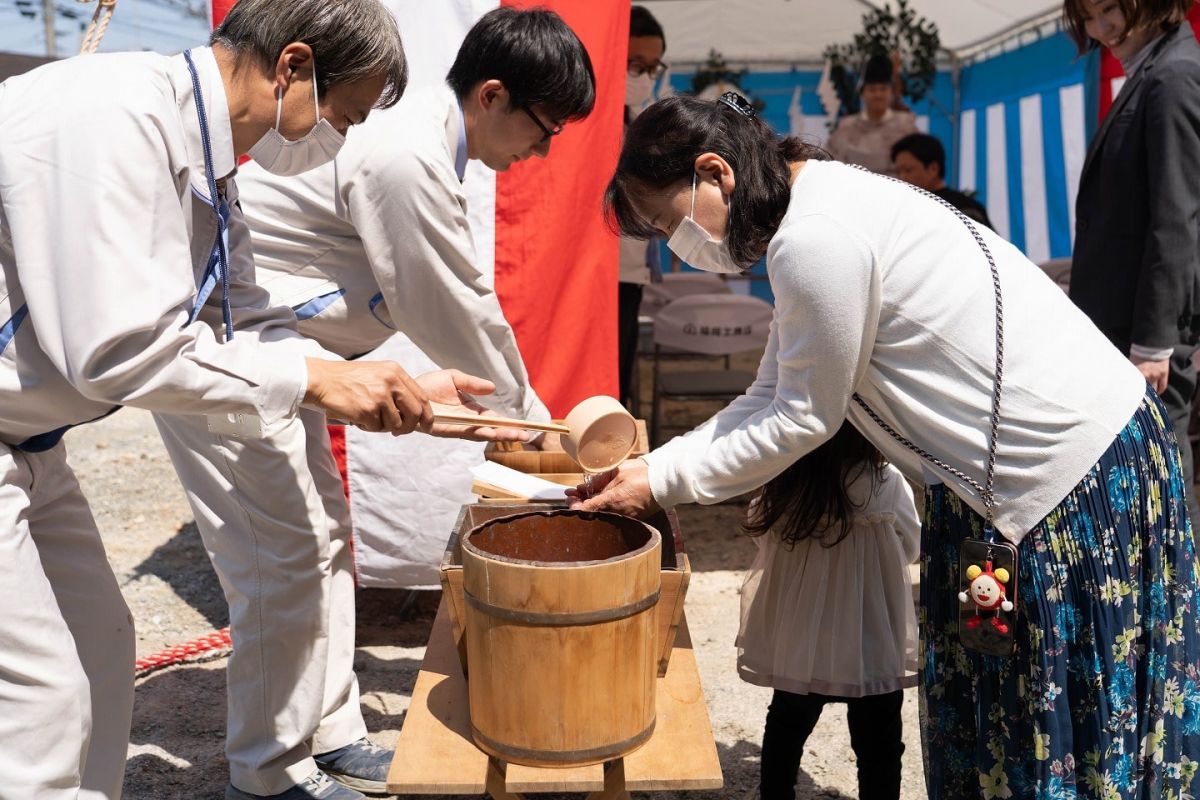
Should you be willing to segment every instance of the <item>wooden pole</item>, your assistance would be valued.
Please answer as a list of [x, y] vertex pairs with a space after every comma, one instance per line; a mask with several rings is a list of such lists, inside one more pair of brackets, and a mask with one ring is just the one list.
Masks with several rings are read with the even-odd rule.
[[46, 55], [51, 58], [56, 58], [55, 13], [54, 0], [43, 0], [43, 10], [46, 45]]

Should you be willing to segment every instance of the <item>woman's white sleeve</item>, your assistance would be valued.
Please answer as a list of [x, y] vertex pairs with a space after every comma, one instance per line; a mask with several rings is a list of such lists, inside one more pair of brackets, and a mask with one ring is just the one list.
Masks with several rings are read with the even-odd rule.
[[692, 433], [646, 456], [653, 498], [664, 507], [691, 502], [714, 503], [759, 487], [830, 437], [844, 421], [853, 389], [865, 370], [874, 341], [879, 307], [878, 265], [863, 236], [825, 215], [813, 214], [792, 221], [773, 239], [768, 255], [768, 269], [775, 298], [775, 312], [768, 349], [757, 379], [750, 391]]

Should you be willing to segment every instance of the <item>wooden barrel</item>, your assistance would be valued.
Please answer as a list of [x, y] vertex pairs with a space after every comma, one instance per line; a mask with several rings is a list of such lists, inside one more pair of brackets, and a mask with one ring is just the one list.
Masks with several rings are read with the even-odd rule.
[[654, 527], [618, 514], [557, 510], [519, 514], [492, 520], [471, 530], [462, 546], [470, 714], [474, 739], [482, 750], [505, 761], [532, 766], [575, 766], [602, 762], [632, 752], [651, 736], [655, 722], [655, 682], [657, 663], [656, 607], [660, 589], [661, 537]]

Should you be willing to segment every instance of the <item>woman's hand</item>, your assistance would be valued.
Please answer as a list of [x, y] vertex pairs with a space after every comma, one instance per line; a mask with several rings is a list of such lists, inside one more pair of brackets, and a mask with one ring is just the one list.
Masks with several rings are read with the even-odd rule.
[[1162, 395], [1167, 389], [1170, 372], [1170, 359], [1165, 359], [1158, 361], [1152, 361], [1131, 355], [1130, 359], [1154, 389], [1157, 394]]
[[481, 441], [508, 441], [523, 442], [528, 440], [530, 434], [520, 429], [487, 426], [486, 417], [499, 415], [474, 401], [473, 395], [489, 395], [496, 389], [493, 382], [466, 374], [458, 370], [450, 369], [426, 373], [416, 377], [416, 382], [425, 393], [431, 403], [436, 404], [435, 412], [478, 415], [481, 419], [481, 426], [469, 426], [458, 424], [438, 423], [431, 420], [429, 425], [421, 425], [421, 430], [434, 436]]
[[588, 511], [610, 511], [638, 518], [646, 518], [661, 509], [651, 494], [647, 464], [638, 458], [624, 462], [615, 469], [595, 477], [591, 485], [583, 484], [566, 492], [572, 509]]

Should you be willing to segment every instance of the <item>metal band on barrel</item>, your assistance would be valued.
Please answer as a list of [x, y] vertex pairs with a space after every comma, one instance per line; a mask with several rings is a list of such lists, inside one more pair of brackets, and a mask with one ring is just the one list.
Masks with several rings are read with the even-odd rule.
[[506, 760], [551, 763], [570, 762], [574, 764], [591, 762], [595, 763], [619, 757], [630, 752], [645, 743], [655, 731], [656, 720], [652, 720], [648, 727], [634, 736], [623, 741], [600, 747], [569, 751], [548, 751], [515, 747], [501, 743], [483, 734], [472, 724], [472, 734], [478, 744], [484, 749]]
[[580, 626], [618, 620], [633, 616], [655, 606], [659, 599], [661, 588], [656, 588], [653, 593], [633, 603], [618, 607], [592, 611], [560, 613], [527, 611], [504, 608], [490, 604], [475, 596], [464, 588], [463, 596], [468, 605], [490, 616], [498, 619], [532, 625], [551, 626]]

